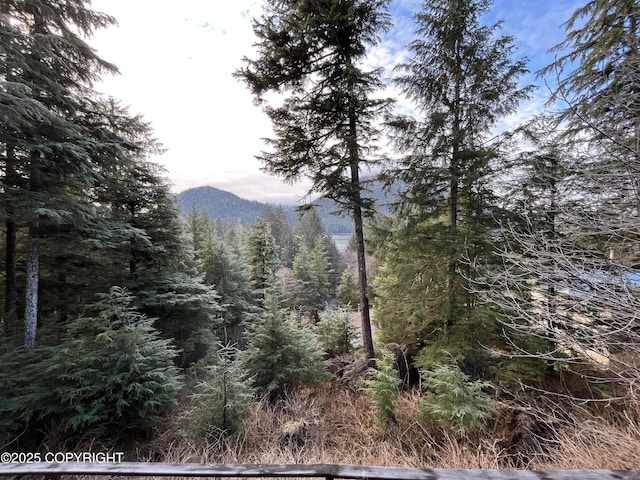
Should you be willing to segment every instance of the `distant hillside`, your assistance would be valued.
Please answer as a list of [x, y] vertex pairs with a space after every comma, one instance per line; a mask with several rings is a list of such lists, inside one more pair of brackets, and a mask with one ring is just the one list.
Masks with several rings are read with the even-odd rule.
[[198, 210], [205, 211], [209, 216], [213, 220], [220, 218], [224, 223], [234, 223], [239, 222], [245, 225], [254, 223], [259, 215], [263, 212], [265, 205], [260, 202], [243, 199], [232, 193], [209, 186], [203, 186], [189, 189], [182, 192], [178, 195], [178, 203], [181, 209], [183, 218], [187, 215], [192, 206], [195, 206]]
[[[232, 223], [239, 222], [245, 225], [255, 223], [256, 219], [262, 214], [267, 204], [260, 202], [243, 199], [232, 193], [209, 186], [203, 186], [189, 189], [181, 192], [177, 197], [183, 218], [187, 215], [193, 204], [198, 209], [207, 213], [212, 220], [220, 218], [224, 223]], [[345, 235], [353, 232], [353, 223], [350, 217], [334, 214], [337, 210], [335, 203], [323, 197], [313, 202], [324, 224], [330, 233]], [[371, 192], [367, 195], [376, 199], [376, 203], [380, 206], [381, 211], [388, 212], [389, 197], [383, 193], [380, 185], [374, 182], [371, 186]], [[296, 206], [292, 205], [282, 205], [292, 226], [296, 220]], [[271, 205], [274, 209], [279, 205]]]

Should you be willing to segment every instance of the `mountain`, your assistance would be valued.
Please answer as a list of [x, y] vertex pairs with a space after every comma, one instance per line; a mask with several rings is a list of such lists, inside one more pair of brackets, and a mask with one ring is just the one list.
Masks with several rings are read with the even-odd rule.
[[243, 199], [232, 193], [209, 186], [203, 186], [189, 189], [182, 192], [177, 196], [178, 202], [181, 209], [182, 216], [186, 217], [190, 209], [194, 206], [199, 210], [206, 212], [212, 220], [220, 218], [225, 223], [234, 223], [239, 222], [245, 225], [254, 223], [259, 215], [263, 212], [266, 204], [260, 202]]
[[[186, 217], [193, 205], [199, 210], [206, 212], [212, 220], [219, 218], [225, 223], [234, 223], [239, 222], [245, 225], [255, 223], [256, 219], [261, 215], [267, 205], [277, 209], [277, 206], [265, 203], [243, 199], [232, 193], [209, 186], [190, 188], [178, 194], [177, 198], [181, 211], [182, 216]], [[329, 232], [335, 235], [347, 235], [353, 233], [353, 223], [350, 217], [334, 213], [339, 209], [333, 201], [325, 198], [320, 198], [313, 202], [321, 219]], [[390, 201], [389, 196], [384, 193], [380, 184], [374, 182], [369, 185], [370, 192], [366, 195], [374, 198], [381, 211], [388, 214]], [[295, 205], [282, 205], [291, 225], [295, 224], [297, 214]]]

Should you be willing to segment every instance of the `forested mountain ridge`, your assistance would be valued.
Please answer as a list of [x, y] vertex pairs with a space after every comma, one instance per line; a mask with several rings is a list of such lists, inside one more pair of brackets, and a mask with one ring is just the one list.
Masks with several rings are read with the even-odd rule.
[[[211, 186], [202, 186], [188, 189], [181, 192], [177, 195], [178, 204], [181, 210], [181, 214], [184, 219], [192, 207], [205, 212], [213, 220], [219, 219], [224, 223], [234, 223], [238, 222], [244, 225], [254, 224], [267, 205], [274, 206], [270, 204], [242, 198], [230, 192]], [[323, 223], [331, 234], [349, 234], [353, 232], [352, 222], [347, 216], [335, 214], [337, 208], [334, 202], [328, 199], [315, 199], [313, 203]], [[368, 196], [374, 200], [378, 211], [388, 212], [390, 203], [394, 198], [384, 192], [380, 182], [370, 182], [371, 187]], [[290, 225], [295, 224], [298, 214], [296, 210], [297, 205], [282, 205]]]
[[[225, 223], [234, 223], [239, 222], [244, 225], [254, 223], [257, 218], [264, 210], [265, 204], [257, 201], [248, 200], [240, 197], [230, 192], [226, 191], [210, 186], [203, 186], [188, 189], [180, 193], [177, 197], [178, 203], [181, 209], [181, 216], [186, 217], [190, 209], [194, 206], [199, 210], [206, 212], [212, 220], [220, 219]], [[293, 216], [293, 208], [287, 208], [288, 216]]]

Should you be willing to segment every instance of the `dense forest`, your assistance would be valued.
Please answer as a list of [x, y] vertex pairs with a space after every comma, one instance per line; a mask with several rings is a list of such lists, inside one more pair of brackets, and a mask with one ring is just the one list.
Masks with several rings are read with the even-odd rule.
[[[236, 73], [272, 122], [274, 134], [260, 158], [266, 170], [288, 181], [307, 178], [314, 198], [328, 199], [352, 224], [353, 236], [342, 253], [313, 205], [301, 207], [294, 218], [281, 207], [264, 207], [254, 223], [227, 222], [193, 206], [183, 218], [162, 168], [151, 160], [163, 147], [141, 115], [94, 91], [93, 83], [118, 69], [90, 47], [91, 33], [117, 21], [91, 9], [89, 0], [4, 0], [0, 2], [0, 201], [2, 308], [0, 315], [0, 448], [4, 451], [123, 451], [130, 460], [268, 463], [343, 463], [468, 468], [640, 468], [640, 322], [640, 5], [634, 0], [586, 0], [565, 25], [566, 40], [556, 47], [555, 61], [537, 74], [553, 85], [546, 110], [508, 132], [498, 127], [534, 90], [522, 82], [528, 68], [499, 24], [484, 24], [491, 0], [428, 0], [414, 16], [414, 37], [388, 83], [380, 69], [367, 69], [367, 54], [393, 26], [388, 0], [265, 1], [263, 14], [252, 21], [257, 43]], [[375, 171], [394, 203], [379, 209], [361, 172]], [[410, 101], [413, 109], [396, 109], [390, 90]]]

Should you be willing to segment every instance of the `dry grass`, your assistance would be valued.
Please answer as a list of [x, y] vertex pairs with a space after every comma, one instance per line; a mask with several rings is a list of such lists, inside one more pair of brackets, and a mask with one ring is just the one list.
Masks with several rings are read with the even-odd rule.
[[362, 393], [332, 386], [320, 391], [302, 392], [275, 406], [263, 401], [253, 405], [243, 423], [244, 433], [238, 437], [216, 439], [196, 444], [182, 435], [177, 420], [139, 453], [139, 459], [167, 462], [274, 464], [317, 463], [467, 469], [525, 468], [539, 470], [574, 469], [640, 469], [640, 430], [639, 415], [613, 415], [606, 419], [578, 408], [571, 412], [563, 411], [562, 421], [544, 420], [551, 428], [551, 436], [543, 442], [546, 451], [528, 452], [527, 457], [515, 459], [508, 454], [507, 446], [511, 434], [506, 419], [512, 411], [508, 406], [502, 409], [502, 418], [477, 435], [459, 438], [441, 431], [430, 431], [416, 422], [419, 398], [417, 394], [405, 394], [401, 397], [396, 414], [397, 424], [385, 427], [376, 422], [372, 405]]
[[556, 431], [555, 446], [547, 455], [536, 462], [535, 468], [542, 470], [565, 469], [589, 469], [636, 470], [640, 469], [640, 424], [628, 417], [617, 425], [591, 415], [583, 415], [573, 419], [573, 425], [564, 426]]

